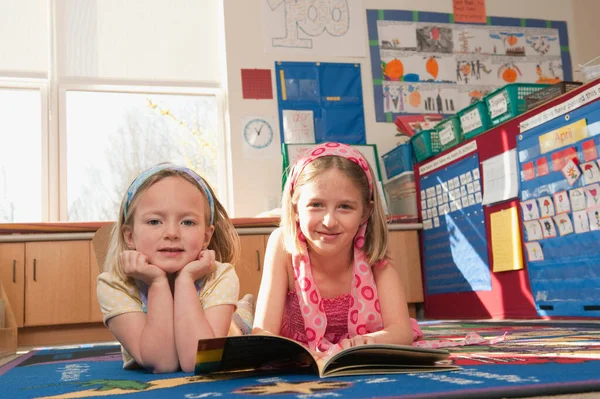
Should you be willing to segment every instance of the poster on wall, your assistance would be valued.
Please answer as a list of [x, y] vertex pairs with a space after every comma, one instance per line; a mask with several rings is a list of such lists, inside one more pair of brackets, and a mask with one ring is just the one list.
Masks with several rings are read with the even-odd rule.
[[365, 57], [365, 45], [364, 9], [362, 0], [321, 0], [316, 2], [312, 0], [261, 0], [265, 52], [287, 53], [296, 55], [303, 54], [314, 56], [330, 56]]
[[378, 122], [392, 122], [399, 115], [429, 113], [433, 112], [445, 115], [451, 115], [479, 100], [497, 88], [510, 83], [556, 83], [563, 80], [571, 80], [572, 75], [566, 26], [566, 22], [502, 17], [488, 17], [488, 25], [455, 23], [453, 14], [397, 10], [367, 10], [369, 45], [373, 78], [376, 118]]

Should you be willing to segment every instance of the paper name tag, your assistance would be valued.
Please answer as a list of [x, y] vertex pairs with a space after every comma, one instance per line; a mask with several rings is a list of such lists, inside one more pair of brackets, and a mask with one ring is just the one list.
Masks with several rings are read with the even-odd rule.
[[482, 122], [479, 111], [478, 109], [473, 109], [460, 117], [461, 124], [463, 132], [467, 133], [476, 129], [482, 126]]
[[491, 118], [494, 118], [498, 116], [502, 115], [507, 112], [508, 106], [506, 98], [503, 92], [492, 97], [488, 101], [488, 108], [490, 112]]

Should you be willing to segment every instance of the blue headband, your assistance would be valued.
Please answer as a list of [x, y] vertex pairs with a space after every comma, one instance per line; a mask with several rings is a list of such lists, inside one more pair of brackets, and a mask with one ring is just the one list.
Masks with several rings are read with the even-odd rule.
[[203, 190], [208, 200], [210, 211], [210, 225], [214, 225], [214, 199], [205, 181], [197, 173], [190, 169], [169, 163], [161, 163], [146, 170], [139, 175], [131, 184], [127, 192], [127, 197], [123, 209], [123, 218], [126, 219], [129, 205], [139, 188], [141, 186], [152, 176], [161, 171], [166, 170], [178, 171], [183, 172], [194, 179], [200, 186]]

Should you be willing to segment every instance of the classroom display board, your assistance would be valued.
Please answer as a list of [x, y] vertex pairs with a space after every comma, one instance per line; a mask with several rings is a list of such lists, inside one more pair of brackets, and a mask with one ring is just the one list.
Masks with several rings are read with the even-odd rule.
[[454, 14], [400, 10], [367, 10], [368, 34], [373, 79], [376, 120], [380, 122], [393, 122], [398, 115], [436, 113], [447, 115], [454, 114], [496, 89], [508, 83], [556, 83], [562, 80], [572, 80], [571, 65], [566, 22], [489, 16], [486, 24], [470, 24], [454, 23]]
[[520, 181], [520, 201], [526, 259], [531, 288], [538, 314], [542, 316], [582, 316], [595, 317], [600, 316], [600, 159], [600, 103], [596, 101], [545, 123], [521, 134], [517, 140]]
[[479, 159], [477, 153], [421, 177], [420, 184], [421, 212], [423, 228], [425, 286], [427, 295], [473, 291], [491, 291], [491, 283], [482, 200], [481, 182], [479, 170]]
[[281, 143], [319, 143], [332, 141], [350, 144], [366, 144], [366, 138], [360, 65], [343, 63], [297, 62], [275, 62]]

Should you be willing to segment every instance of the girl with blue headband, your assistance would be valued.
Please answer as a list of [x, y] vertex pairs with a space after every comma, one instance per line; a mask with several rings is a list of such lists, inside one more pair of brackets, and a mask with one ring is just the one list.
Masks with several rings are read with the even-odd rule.
[[97, 293], [105, 324], [121, 344], [125, 369], [141, 367], [156, 373], [173, 372], [181, 369], [186, 372], [193, 372], [198, 339], [225, 336], [231, 331], [232, 319], [243, 321], [240, 326], [251, 325], [251, 309], [240, 309], [234, 314], [237, 306], [248, 302], [246, 297], [238, 304], [239, 282], [233, 266], [239, 257], [239, 238], [225, 210], [205, 181], [192, 170], [172, 164], [159, 164], [143, 172], [131, 184], [121, 205], [120, 211], [102, 273], [98, 278]]

